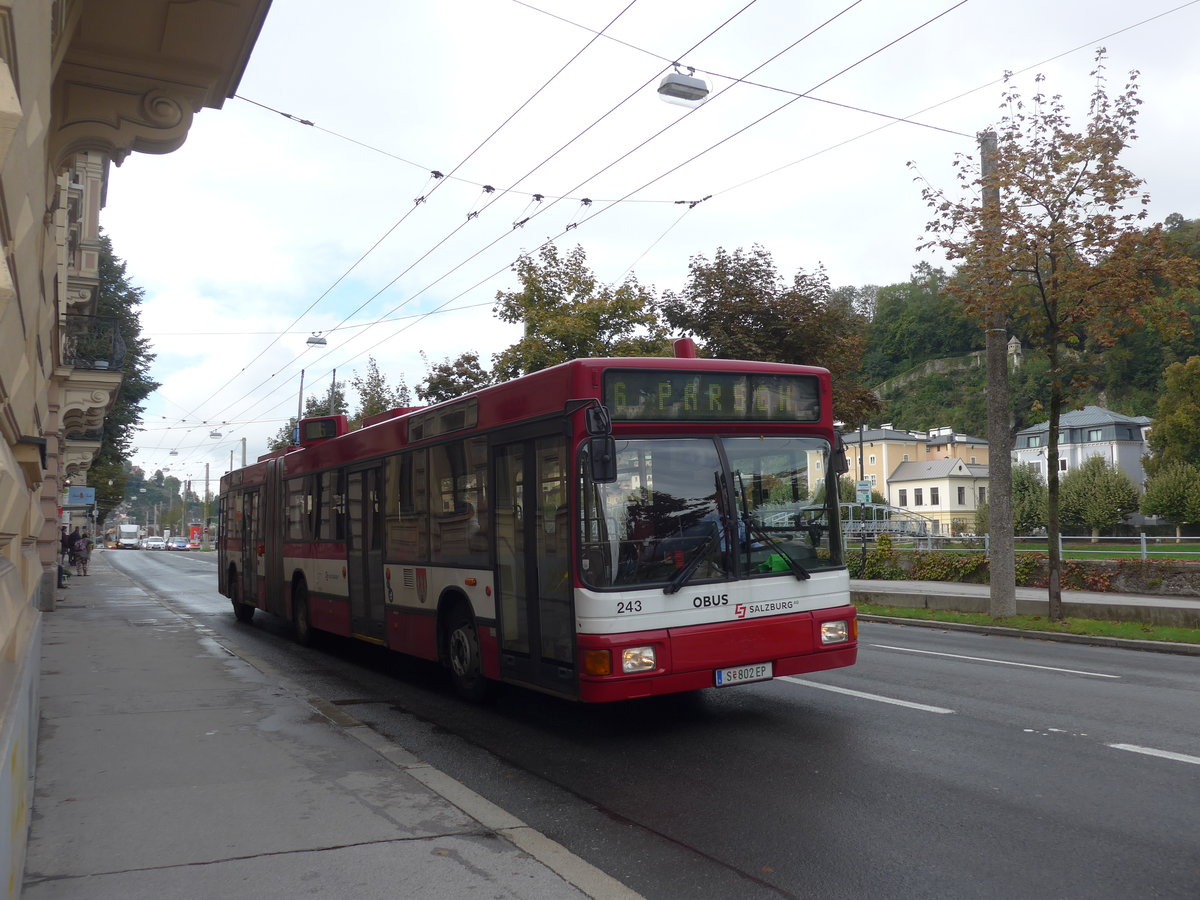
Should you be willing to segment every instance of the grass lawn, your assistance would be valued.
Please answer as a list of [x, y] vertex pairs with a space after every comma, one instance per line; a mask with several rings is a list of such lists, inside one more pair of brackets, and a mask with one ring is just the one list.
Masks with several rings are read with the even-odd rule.
[[1102, 636], [1115, 638], [1200, 644], [1200, 629], [1155, 626], [1147, 624], [1071, 618], [1061, 622], [1055, 622], [1042, 616], [1016, 616], [998, 619], [985, 614], [856, 603], [857, 610], [863, 614], [989, 626], [1000, 626], [1025, 630]]

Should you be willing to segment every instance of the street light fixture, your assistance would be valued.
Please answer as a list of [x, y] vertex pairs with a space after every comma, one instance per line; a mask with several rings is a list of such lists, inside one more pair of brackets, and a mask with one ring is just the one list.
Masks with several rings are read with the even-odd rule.
[[327, 346], [327, 339], [318, 333], [314, 332], [306, 341], [307, 345], [312, 346]]
[[675, 71], [664, 76], [657, 90], [664, 101], [684, 106], [693, 107], [697, 106], [704, 101], [710, 91], [708, 83], [702, 78], [696, 76], [694, 67], [687, 67], [687, 74], [680, 71], [678, 64], [675, 64]]

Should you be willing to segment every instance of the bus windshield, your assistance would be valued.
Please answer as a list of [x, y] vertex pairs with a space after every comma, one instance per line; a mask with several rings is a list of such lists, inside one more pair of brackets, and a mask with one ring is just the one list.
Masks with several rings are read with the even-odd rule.
[[824, 497], [831, 450], [828, 440], [811, 437], [732, 437], [726, 438], [636, 439], [617, 442], [617, 482], [596, 485], [587, 478], [588, 465], [582, 465], [581, 578], [587, 586], [601, 589], [662, 587], [670, 592], [683, 583], [785, 575], [804, 578], [808, 572], [842, 565], [840, 539], [831, 540], [828, 504], [814, 502], [814, 494]]

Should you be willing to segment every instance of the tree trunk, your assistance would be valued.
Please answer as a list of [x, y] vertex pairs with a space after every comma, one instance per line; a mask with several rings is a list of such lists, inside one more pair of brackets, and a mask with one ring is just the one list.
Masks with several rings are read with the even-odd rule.
[[1058, 372], [1058, 348], [1056, 342], [1051, 341], [1049, 347], [1051, 379], [1049, 406], [1049, 430], [1047, 446], [1047, 468], [1048, 497], [1047, 512], [1048, 568], [1048, 615], [1051, 620], [1059, 621], [1063, 619], [1061, 588], [1062, 564], [1059, 543], [1060, 533], [1060, 485], [1058, 459], [1058, 432], [1061, 415], [1062, 397], [1061, 376]]

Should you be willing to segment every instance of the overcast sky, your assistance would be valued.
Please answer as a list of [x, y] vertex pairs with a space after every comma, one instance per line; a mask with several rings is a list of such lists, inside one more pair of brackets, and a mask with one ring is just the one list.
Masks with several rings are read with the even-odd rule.
[[[245, 447], [252, 462], [298, 406], [301, 368], [307, 396], [364, 371], [371, 355], [392, 382], [403, 376], [411, 386], [425, 375], [422, 351], [433, 363], [473, 350], [485, 361], [516, 339], [518, 329], [491, 316], [496, 292], [516, 289], [511, 263], [551, 239], [564, 249], [582, 245], [600, 282], [617, 284], [630, 274], [660, 292], [683, 287], [690, 257], [762, 244], [785, 277], [823, 265], [835, 286], [900, 283], [920, 261], [941, 262], [915, 250], [929, 216], [908, 161], [933, 184], [954, 191], [950, 163], [956, 154], [975, 154], [977, 132], [997, 122], [1004, 71], [1029, 95], [1040, 72], [1082, 125], [1098, 46], [1107, 47], [1110, 91], [1120, 91], [1131, 68], [1141, 72], [1140, 138], [1124, 158], [1152, 195], [1151, 219], [1200, 216], [1200, 187], [1194, 155], [1198, 134], [1200, 2], [1089, 0], [837, 0], [690, 0], [529, 0], [346, 0], [275, 0], [234, 99], [197, 115], [184, 147], [168, 156], [133, 155], [112, 172], [102, 224], [145, 298], [141, 322], [158, 355], [151, 374], [163, 385], [149, 397], [133, 463], [189, 479], [218, 478]], [[695, 111], [664, 103], [654, 90], [673, 60], [707, 74], [713, 94]], [[324, 348], [306, 345], [314, 331], [327, 338]]]

